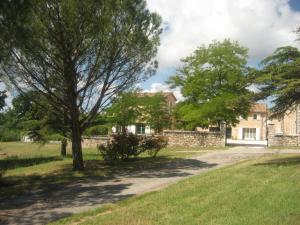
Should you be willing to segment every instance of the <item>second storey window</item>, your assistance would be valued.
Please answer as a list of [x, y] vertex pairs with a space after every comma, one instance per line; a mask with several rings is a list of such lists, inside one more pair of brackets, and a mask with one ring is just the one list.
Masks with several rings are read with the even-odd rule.
[[258, 115], [257, 114], [253, 114], [253, 119], [256, 120], [258, 119]]

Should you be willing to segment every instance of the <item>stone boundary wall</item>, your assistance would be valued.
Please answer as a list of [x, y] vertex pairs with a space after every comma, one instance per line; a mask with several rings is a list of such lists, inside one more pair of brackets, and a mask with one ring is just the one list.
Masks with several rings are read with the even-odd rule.
[[268, 141], [268, 146], [279, 146], [294, 147], [299, 146], [299, 135], [290, 135], [276, 134], [274, 135], [270, 135]]
[[299, 146], [300, 142], [300, 136], [296, 134], [295, 135], [279, 134], [275, 132], [275, 129], [273, 124], [269, 124], [268, 127], [268, 146], [281, 146], [292, 147]]
[[225, 135], [220, 132], [204, 132], [194, 131], [174, 130], [164, 130], [162, 134], [168, 138], [168, 145], [171, 146], [179, 146], [198, 147], [225, 147]]
[[82, 146], [83, 148], [87, 148], [92, 147], [90, 148], [98, 147], [96, 146], [102, 144], [106, 145], [109, 140], [109, 136], [96, 136], [92, 137], [83, 137], [82, 140]]

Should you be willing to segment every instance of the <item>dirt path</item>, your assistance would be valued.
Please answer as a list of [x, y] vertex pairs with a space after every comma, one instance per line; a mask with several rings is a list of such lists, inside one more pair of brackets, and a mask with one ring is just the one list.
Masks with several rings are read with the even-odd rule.
[[113, 177], [109, 178], [94, 179], [83, 183], [73, 183], [53, 191], [46, 193], [42, 191], [33, 193], [29, 195], [24, 196], [7, 200], [0, 199], [0, 224], [43, 224], [80, 212], [93, 208], [98, 207], [105, 203], [115, 202], [132, 196], [159, 189], [186, 177], [202, 173], [206, 171], [237, 163], [243, 160], [260, 157], [269, 154], [277, 154], [300, 153], [300, 150], [292, 150], [272, 151], [261, 148], [247, 148], [243, 147], [224, 151], [215, 151], [191, 158], [187, 159], [181, 159], [150, 168], [137, 170], [128, 174], [117, 174]]

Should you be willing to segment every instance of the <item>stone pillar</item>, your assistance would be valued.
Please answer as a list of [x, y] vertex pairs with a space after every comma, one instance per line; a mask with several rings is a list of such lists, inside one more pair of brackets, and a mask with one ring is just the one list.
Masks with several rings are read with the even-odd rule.
[[267, 127], [267, 145], [268, 147], [273, 145], [273, 143], [272, 145], [273, 141], [275, 134], [275, 128], [274, 124], [268, 124]]
[[226, 131], [227, 127], [225, 122], [221, 122], [220, 125], [220, 133], [223, 137], [224, 147], [225, 147], [227, 143], [226, 142]]

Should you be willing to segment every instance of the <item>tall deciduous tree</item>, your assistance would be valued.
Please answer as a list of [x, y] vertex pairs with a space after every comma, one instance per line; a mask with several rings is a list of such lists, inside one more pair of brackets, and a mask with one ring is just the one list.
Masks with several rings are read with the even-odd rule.
[[182, 94], [185, 98], [184, 102], [178, 105], [179, 108], [176, 111], [177, 116], [186, 127], [192, 129], [198, 126], [205, 127], [212, 125], [220, 125], [221, 121], [231, 125], [237, 124], [239, 116], [247, 117], [251, 103], [250, 92], [247, 88], [249, 85], [247, 62], [247, 49], [241, 46], [236, 42], [225, 40], [222, 42], [216, 41], [209, 45], [200, 47], [190, 56], [182, 60], [183, 66], [177, 70], [177, 74], [171, 77], [168, 82], [174, 87], [181, 87]]
[[107, 109], [106, 114], [108, 120], [112, 125], [121, 127], [122, 131], [125, 131], [125, 126], [136, 123], [136, 120], [141, 116], [142, 112], [141, 112], [139, 107], [142, 103], [141, 99], [137, 97], [137, 92], [126, 92], [119, 96], [113, 104]]
[[164, 128], [168, 128], [171, 126], [172, 120], [172, 115], [171, 109], [167, 104], [165, 96], [161, 93], [156, 93], [153, 95], [148, 95], [146, 94], [143, 98], [143, 108], [142, 121], [145, 121], [145, 123], [149, 124], [151, 128], [155, 130], [156, 134], [157, 133], [161, 132]]
[[157, 14], [149, 12], [146, 7], [146, 2], [142, 0], [84, 0], [63, 0], [59, 1], [47, 0], [16, 1], [4, 0], [0, 2], [0, 51], [4, 52], [3, 60], [1, 66], [1, 72], [10, 79], [16, 88], [20, 91], [36, 90], [46, 97], [56, 112], [61, 115], [65, 114], [68, 118], [72, 141], [73, 169], [80, 170], [84, 168], [81, 143], [81, 137], [84, 130], [89, 127], [99, 112], [103, 111], [119, 93], [131, 86], [136, 82], [145, 79], [154, 72], [157, 64], [153, 59], [156, 54], [159, 39], [161, 19]]
[[289, 46], [278, 48], [273, 54], [266, 58], [262, 62], [263, 67], [257, 74], [257, 84], [259, 87], [260, 91], [257, 95], [258, 99], [264, 99], [271, 96], [274, 104], [272, 108], [273, 116], [281, 116], [288, 110], [292, 109], [300, 104], [300, 52], [297, 48]]
[[169, 127], [171, 123], [171, 112], [168, 111], [167, 103], [165, 98], [162, 93], [151, 94], [147, 93], [135, 92], [128, 92], [122, 94], [107, 111], [106, 114], [108, 119], [112, 125], [120, 126], [124, 131], [125, 126], [138, 123], [144, 123], [151, 126], [156, 132], [160, 132], [164, 128]]

